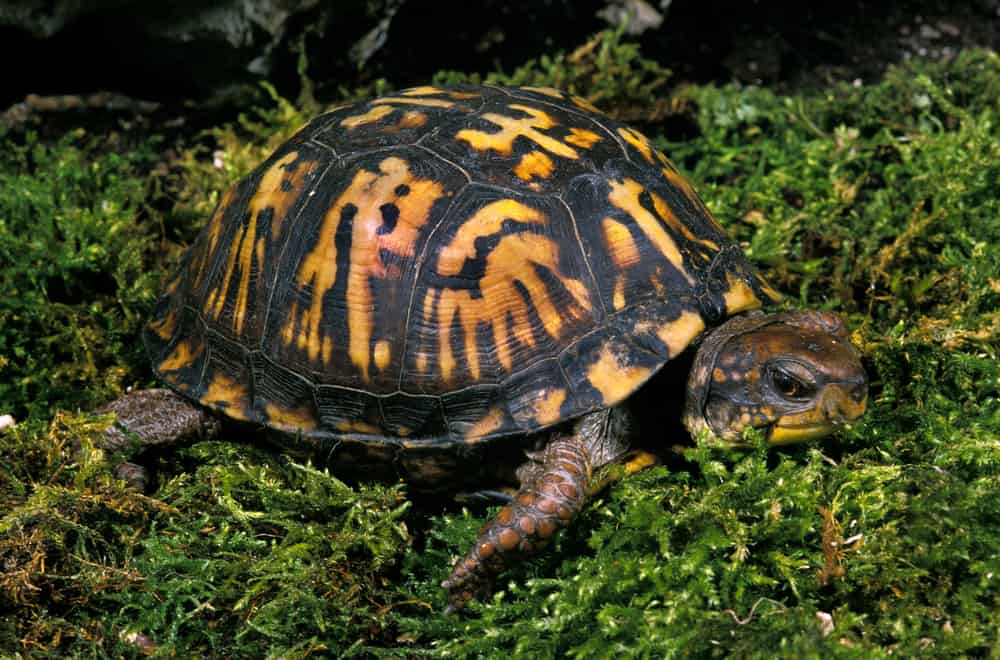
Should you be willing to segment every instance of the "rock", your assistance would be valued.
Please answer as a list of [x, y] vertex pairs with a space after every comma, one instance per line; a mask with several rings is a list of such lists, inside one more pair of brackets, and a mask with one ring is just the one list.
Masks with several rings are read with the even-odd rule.
[[[318, 11], [320, 0], [217, 0], [213, 2], [199, 2], [192, 0], [164, 3], [142, 2], [138, 0], [96, 0], [89, 2], [74, 0], [16, 0], [0, 5], [0, 26], [9, 26], [27, 32], [37, 40], [52, 40], [52, 48], [59, 48], [59, 38], [71, 42], [92, 40], [105, 42], [95, 44], [98, 50], [120, 48], [124, 66], [129, 66], [131, 56], [140, 59], [149, 68], [148, 75], [170, 77], [171, 67], [182, 72], [194, 72], [210, 86], [239, 72], [261, 75], [269, 73], [271, 52], [282, 42], [293, 20]], [[362, 2], [338, 3], [335, 12], [349, 15]], [[105, 43], [111, 35], [117, 35], [114, 44]]]

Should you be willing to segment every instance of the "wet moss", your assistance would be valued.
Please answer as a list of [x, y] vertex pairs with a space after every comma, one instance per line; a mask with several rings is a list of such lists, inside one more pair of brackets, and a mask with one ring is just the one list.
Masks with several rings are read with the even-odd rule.
[[[400, 485], [347, 486], [324, 472], [230, 438], [159, 457], [160, 486], [145, 497], [114, 480], [107, 457], [88, 449], [108, 418], [87, 412], [130, 386], [151, 382], [136, 337], [159, 284], [216, 203], [218, 191], [253, 165], [319, 107], [299, 110], [277, 97], [242, 120], [167, 151], [154, 140], [136, 149], [78, 131], [47, 145], [30, 135], [6, 136], [0, 154], [0, 402], [22, 422], [0, 438], [0, 650], [28, 655], [390, 656], [795, 656], [996, 655], [1000, 532], [1000, 260], [994, 247], [1000, 243], [1000, 61], [994, 53], [969, 50], [949, 64], [917, 62], [893, 69], [880, 82], [788, 96], [762, 88], [726, 86], [663, 88], [666, 72], [615, 33], [604, 33], [574, 54], [556, 56], [489, 79], [567, 86], [623, 116], [643, 107], [642, 127], [689, 173], [706, 202], [793, 305], [833, 309], [848, 316], [873, 384], [865, 421], [827, 442], [779, 452], [695, 446], [675, 470], [658, 467], [618, 483], [589, 506], [549, 553], [504, 575], [495, 598], [460, 615], [444, 615], [440, 582], [491, 511], [411, 507]], [[474, 74], [442, 73], [439, 80], [476, 79]]]

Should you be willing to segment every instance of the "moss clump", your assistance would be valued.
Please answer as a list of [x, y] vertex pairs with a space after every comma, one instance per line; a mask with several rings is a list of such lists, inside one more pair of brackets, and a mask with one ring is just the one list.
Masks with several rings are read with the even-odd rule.
[[548, 86], [568, 91], [601, 106], [605, 111], [616, 115], [637, 113], [631, 112], [642, 107], [642, 114], [653, 112], [662, 105], [658, 96], [672, 73], [658, 62], [642, 57], [637, 44], [623, 39], [623, 29], [601, 31], [571, 53], [558, 52], [554, 55], [528, 61], [511, 73], [499, 71], [486, 74], [451, 71], [440, 71], [433, 79], [434, 84], [479, 83], [522, 86]]
[[93, 407], [115, 393], [121, 381], [140, 372], [141, 358], [134, 337], [156, 292], [155, 235], [146, 227], [148, 187], [141, 176], [154, 164], [155, 153], [149, 144], [120, 153], [113, 150], [113, 139], [104, 140], [76, 130], [54, 144], [43, 144], [31, 133], [17, 142], [6, 140], [0, 152], [0, 302], [0, 400], [4, 413], [42, 418], [50, 415], [53, 407]]
[[[107, 420], [91, 414], [55, 413], [55, 407], [87, 409], [147, 375], [135, 335], [159, 280], [208, 214], [219, 189], [253, 165], [304, 116], [280, 100], [240, 123], [208, 134], [214, 144], [161, 163], [149, 147], [123, 153], [78, 132], [51, 146], [28, 137], [0, 150], [1, 315], [0, 398], [27, 421], [3, 435], [0, 457], [0, 649], [28, 654], [283, 655], [606, 657], [610, 656], [883, 656], [996, 654], [1000, 531], [1000, 329], [1000, 222], [1000, 61], [992, 52], [968, 51], [950, 64], [915, 63], [891, 70], [879, 83], [783, 96], [761, 88], [699, 86], [679, 89], [667, 101], [652, 98], [666, 73], [614, 33], [605, 33], [573, 55], [555, 56], [493, 81], [562, 85], [615, 109], [649, 107], [645, 128], [692, 178], [707, 203], [793, 305], [832, 309], [848, 315], [873, 383], [866, 420], [827, 443], [779, 452], [729, 452], [697, 445], [676, 469], [655, 468], [610, 488], [542, 558], [506, 573], [494, 598], [459, 616], [445, 616], [439, 583], [490, 512], [410, 508], [399, 486], [370, 484], [350, 488], [325, 473], [244, 443], [205, 442], [159, 459], [160, 488], [148, 498], [122, 488], [101, 456], [83, 451]], [[662, 109], [683, 116], [690, 138], [678, 141]]]

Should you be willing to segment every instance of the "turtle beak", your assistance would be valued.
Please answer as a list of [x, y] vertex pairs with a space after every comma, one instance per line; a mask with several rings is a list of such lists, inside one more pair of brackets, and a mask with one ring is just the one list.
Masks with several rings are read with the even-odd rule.
[[847, 383], [830, 383], [823, 388], [815, 404], [803, 412], [781, 416], [772, 427], [768, 438], [770, 445], [787, 445], [825, 437], [840, 427], [848, 425], [861, 417], [866, 410], [867, 394], [867, 386], [865, 382], [851, 384]]

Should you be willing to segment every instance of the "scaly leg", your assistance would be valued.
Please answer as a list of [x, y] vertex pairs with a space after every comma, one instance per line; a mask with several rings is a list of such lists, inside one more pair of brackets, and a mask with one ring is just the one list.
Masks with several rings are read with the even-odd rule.
[[[131, 447], [141, 450], [151, 446], [165, 446], [213, 438], [221, 429], [217, 417], [185, 398], [168, 389], [148, 389], [129, 393], [101, 408], [98, 412], [115, 412], [117, 421], [106, 429], [100, 448], [112, 453]], [[145, 469], [135, 463], [123, 463], [116, 466], [116, 475], [140, 490], [145, 490], [148, 480]]]

